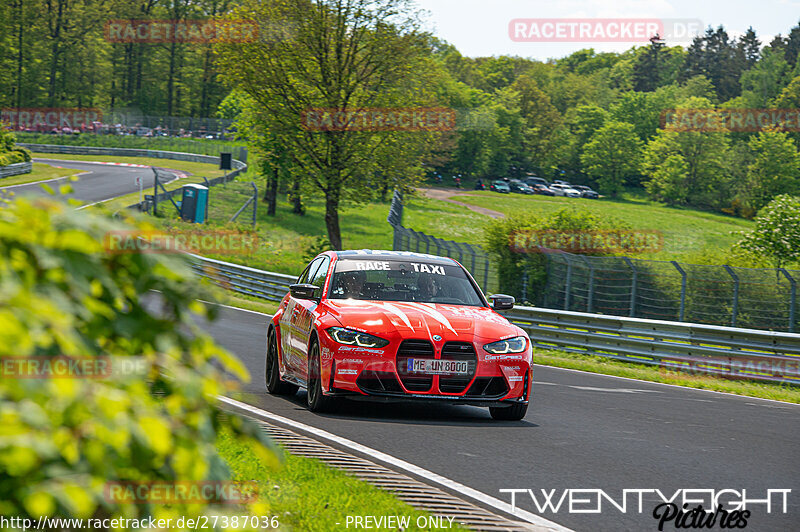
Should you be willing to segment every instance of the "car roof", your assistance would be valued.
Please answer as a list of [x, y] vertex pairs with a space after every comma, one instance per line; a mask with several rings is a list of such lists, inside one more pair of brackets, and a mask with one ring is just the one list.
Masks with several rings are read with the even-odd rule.
[[360, 250], [353, 250], [335, 251], [333, 252], [338, 259], [359, 260], [381, 260], [385, 261], [389, 260], [418, 259], [431, 263], [450, 265], [457, 265], [457, 262], [452, 258], [433, 255], [407, 251], [372, 250], [368, 249], [362, 249]]

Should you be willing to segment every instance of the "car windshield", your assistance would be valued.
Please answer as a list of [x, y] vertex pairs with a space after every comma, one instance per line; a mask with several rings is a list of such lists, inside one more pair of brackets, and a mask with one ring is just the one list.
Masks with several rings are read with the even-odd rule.
[[485, 303], [481, 295], [460, 266], [431, 262], [424, 259], [390, 260], [369, 257], [362, 259], [340, 259], [336, 263], [328, 297], [332, 299], [346, 299], [415, 302], [452, 304], [484, 307]]

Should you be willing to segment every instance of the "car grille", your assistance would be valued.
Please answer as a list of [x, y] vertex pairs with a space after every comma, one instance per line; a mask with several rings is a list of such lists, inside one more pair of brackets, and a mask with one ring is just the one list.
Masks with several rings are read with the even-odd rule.
[[472, 380], [475, 374], [477, 365], [477, 358], [473, 344], [466, 342], [447, 342], [442, 349], [441, 358], [445, 360], [468, 361], [469, 376], [440, 376], [439, 383], [440, 392], [445, 393], [459, 393], [464, 391]]
[[435, 357], [433, 346], [428, 340], [404, 340], [399, 347], [396, 358], [397, 373], [403, 385], [407, 390], [417, 392], [428, 391], [432, 386], [434, 377], [430, 376], [412, 374], [408, 372], [408, 359], [413, 358], [423, 358], [434, 359]]
[[496, 398], [501, 398], [507, 394], [509, 390], [504, 378], [499, 376], [494, 377], [477, 377], [474, 382], [465, 395], [467, 397]]
[[388, 372], [367, 370], [362, 372], [357, 380], [357, 384], [361, 390], [367, 393], [404, 393], [393, 372]]

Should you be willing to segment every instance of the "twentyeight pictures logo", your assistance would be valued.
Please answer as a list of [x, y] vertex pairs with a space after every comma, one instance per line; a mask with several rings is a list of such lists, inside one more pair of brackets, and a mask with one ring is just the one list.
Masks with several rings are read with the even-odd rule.
[[645, 43], [656, 37], [671, 42], [689, 42], [703, 31], [703, 23], [698, 19], [621, 18], [521, 18], [510, 20], [508, 29], [511, 40], [517, 42], [596, 42]]
[[766, 510], [767, 514], [777, 513], [788, 514], [788, 499], [792, 489], [768, 489], [761, 491], [743, 489], [679, 489], [673, 492], [656, 489], [625, 489], [610, 493], [600, 489], [499, 489], [500, 493], [509, 494], [512, 513], [521, 502], [532, 503], [538, 513], [601, 514], [605, 512], [615, 512], [623, 514], [648, 514], [656, 520], [658, 530], [663, 531], [668, 524], [677, 529], [696, 528], [712, 528], [718, 525], [722, 529], [746, 528], [754, 508]]

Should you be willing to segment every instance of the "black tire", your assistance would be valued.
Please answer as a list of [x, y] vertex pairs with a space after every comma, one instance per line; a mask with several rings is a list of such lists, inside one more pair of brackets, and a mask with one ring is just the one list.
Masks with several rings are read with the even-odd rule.
[[491, 407], [489, 408], [492, 418], [496, 420], [509, 421], [518, 421], [523, 419], [527, 413], [528, 405], [526, 402], [521, 404], [514, 404], [508, 407]]
[[319, 345], [317, 341], [313, 340], [309, 348], [308, 361], [307, 398], [307, 403], [309, 411], [318, 413], [331, 411], [334, 403], [334, 399], [323, 394], [321, 383], [321, 366]]
[[267, 390], [270, 394], [277, 395], [294, 395], [297, 391], [299, 386], [283, 381], [280, 377], [280, 373], [278, 365], [278, 359], [276, 335], [274, 329], [270, 328], [268, 334], [265, 374], [265, 381]]

